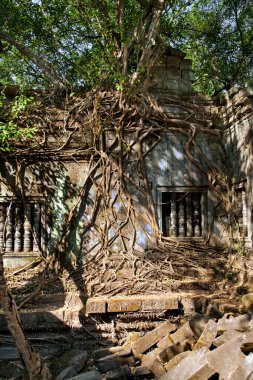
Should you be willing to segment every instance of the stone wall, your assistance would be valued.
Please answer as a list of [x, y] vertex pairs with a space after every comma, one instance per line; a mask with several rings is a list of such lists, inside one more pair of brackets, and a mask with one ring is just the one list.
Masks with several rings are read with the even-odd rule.
[[253, 148], [252, 144], [253, 134], [253, 98], [248, 93], [246, 89], [237, 89], [235, 88], [226, 94], [223, 101], [223, 105], [218, 109], [223, 123], [223, 142], [227, 160], [227, 174], [231, 184], [231, 189], [233, 200], [233, 204], [235, 211], [238, 205], [237, 198], [237, 193], [242, 193], [244, 205], [243, 216], [243, 224], [247, 227], [243, 235], [237, 232], [238, 229], [235, 225], [234, 232], [234, 237], [243, 239], [245, 246], [252, 249], [252, 234], [253, 212], [253, 194], [252, 190], [253, 170]]

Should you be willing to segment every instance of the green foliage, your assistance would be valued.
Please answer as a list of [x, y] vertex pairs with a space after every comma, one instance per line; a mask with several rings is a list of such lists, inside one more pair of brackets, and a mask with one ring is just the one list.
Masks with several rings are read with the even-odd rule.
[[0, 121], [0, 150], [4, 152], [10, 151], [11, 147], [11, 141], [17, 138], [33, 138], [36, 132], [36, 128], [30, 127], [25, 127], [27, 128], [20, 127], [17, 121], [21, 113], [24, 112], [28, 105], [32, 103], [35, 100], [31, 97], [27, 97], [22, 94], [15, 97], [14, 101], [9, 103], [9, 104], [3, 91], [0, 95], [0, 110], [5, 114], [4, 121]]
[[[19, 0], [1, 0], [0, 5], [0, 32], [7, 33], [41, 59], [46, 60], [61, 78], [66, 78], [74, 89], [82, 86], [86, 89], [97, 87], [112, 87], [122, 91], [127, 80], [138, 68], [138, 63], [142, 52], [145, 48], [147, 31], [151, 26], [150, 14], [154, 8], [155, 1], [121, 0]], [[154, 41], [154, 50], [158, 45], [178, 47], [183, 50], [192, 61], [197, 77], [195, 88], [210, 95], [234, 85], [243, 85], [248, 78], [253, 75], [252, 69], [253, 57], [253, 8], [251, 0], [196, 0], [192, 1], [178, 0], [167, 1], [167, 9], [161, 15], [161, 26]], [[0, 83], [5, 84], [18, 84], [24, 87], [49, 88], [52, 84], [47, 75], [30, 59], [26, 57], [12, 44], [0, 39]], [[124, 71], [125, 49], [128, 47], [127, 64]]]

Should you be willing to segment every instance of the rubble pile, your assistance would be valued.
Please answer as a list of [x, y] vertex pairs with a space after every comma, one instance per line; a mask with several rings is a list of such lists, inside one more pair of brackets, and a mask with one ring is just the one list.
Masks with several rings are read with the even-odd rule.
[[75, 356], [73, 362], [56, 376], [56, 380], [70, 379], [75, 380], [100, 380], [104, 379], [113, 380], [136, 379], [185, 380], [205, 380], [209, 379], [236, 380], [248, 380], [253, 379], [253, 314], [247, 313], [235, 317], [230, 314], [226, 314], [221, 318], [217, 320], [205, 315], [195, 314], [190, 320], [175, 324], [168, 320], [159, 324], [156, 328], [142, 336], [140, 332], [128, 334], [128, 340], [124, 346], [104, 348], [95, 351], [89, 356], [86, 352]]

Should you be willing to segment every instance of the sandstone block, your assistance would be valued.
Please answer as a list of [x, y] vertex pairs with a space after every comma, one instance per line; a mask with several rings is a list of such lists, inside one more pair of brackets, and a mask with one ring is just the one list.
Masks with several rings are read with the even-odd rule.
[[146, 334], [132, 345], [132, 350], [134, 354], [135, 357], [139, 358], [141, 354], [158, 342], [161, 339], [170, 332], [175, 330], [176, 327], [170, 321], [166, 321], [150, 332]]
[[248, 314], [239, 315], [239, 316], [235, 318], [231, 316], [226, 314], [217, 322], [218, 332], [223, 332], [230, 329], [239, 331], [243, 332], [248, 330], [250, 326], [250, 322], [252, 321], [252, 314], [248, 313]]
[[96, 364], [100, 372], [101, 371], [103, 373], [119, 368], [120, 366], [127, 365], [132, 365], [135, 363], [135, 359], [133, 356], [127, 357], [122, 357], [114, 355], [109, 355], [107, 356], [102, 358], [96, 361]]
[[208, 365], [207, 360], [208, 349], [203, 348], [191, 354], [181, 360], [178, 364], [174, 366], [165, 374], [159, 380], [176, 380], [174, 379], [181, 380], [206, 380], [214, 374], [214, 370]]
[[205, 327], [204, 330], [198, 340], [193, 349], [194, 351], [198, 350], [203, 347], [210, 348], [213, 342], [216, 337], [217, 333], [217, 324], [212, 320], [210, 320]]
[[101, 375], [98, 371], [94, 370], [86, 372], [85, 372], [73, 377], [66, 379], [69, 380], [101, 380], [102, 376]]
[[119, 298], [115, 299], [109, 299], [108, 302], [108, 306], [107, 308], [108, 312], [134, 312], [139, 310], [141, 305], [141, 301], [140, 299], [122, 298]]
[[174, 345], [175, 342], [173, 340], [170, 336], [170, 334], [167, 335], [160, 340], [157, 344], [157, 346], [160, 350], [160, 352], [164, 350], [173, 345]]
[[174, 310], [178, 309], [178, 301], [177, 297], [171, 296], [166, 296], [164, 297], [148, 297], [142, 300], [141, 305], [141, 311], [156, 310]]
[[105, 313], [106, 313], [106, 301], [103, 299], [99, 299], [100, 298], [96, 299], [88, 299], [86, 303], [85, 312], [87, 314]]
[[186, 340], [189, 341], [195, 341], [196, 339], [195, 335], [193, 331], [190, 326], [189, 322], [185, 322], [183, 326], [179, 328], [176, 332], [170, 335], [170, 337], [173, 341], [175, 343], [179, 342], [182, 343]]
[[253, 311], [253, 293], [248, 293], [250, 294], [243, 295], [241, 300], [244, 307], [246, 311]]
[[106, 379], [111, 380], [127, 380], [131, 379], [131, 371], [129, 367], [130, 366], [124, 365], [126, 366], [121, 366], [121, 367], [112, 371], [107, 374], [106, 375]]
[[192, 351], [188, 350], [189, 351], [185, 351], [177, 355], [166, 363], [165, 362], [165, 367], [167, 371], [168, 371], [175, 366], [177, 366], [181, 361], [182, 360], [187, 357], [192, 355]]
[[196, 313], [190, 320], [189, 323], [192, 330], [197, 337], [199, 337], [202, 333], [206, 325], [211, 318], [208, 316]]
[[225, 379], [228, 379], [231, 374], [235, 371], [240, 364], [245, 358], [245, 356], [242, 352], [240, 348], [243, 341], [243, 337], [239, 336], [222, 345], [214, 350], [208, 353], [207, 359], [209, 366], [213, 369], [215, 373], [219, 373], [220, 376]]
[[148, 368], [155, 376], [156, 378], [160, 378], [166, 371], [162, 364], [159, 361], [156, 355], [152, 350], [151, 352], [149, 352], [145, 355], [143, 355], [142, 359], [141, 366], [144, 367]]
[[253, 364], [253, 353], [250, 353], [249, 355], [245, 357], [245, 358], [239, 365], [235, 371], [230, 375], [229, 380], [239, 380], [237, 379], [244, 380], [252, 380]]

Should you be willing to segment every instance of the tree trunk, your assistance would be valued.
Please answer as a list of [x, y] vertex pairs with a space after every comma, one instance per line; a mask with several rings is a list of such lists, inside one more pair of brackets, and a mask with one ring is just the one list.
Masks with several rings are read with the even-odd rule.
[[29, 374], [29, 380], [41, 379], [46, 380], [53, 378], [52, 377], [49, 370], [46, 365], [42, 363], [40, 356], [34, 352], [30, 344], [25, 335], [20, 322], [15, 301], [12, 295], [9, 290], [4, 273], [2, 253], [0, 253], [0, 303], [2, 307], [3, 311], [5, 315], [8, 327], [12, 335]]

